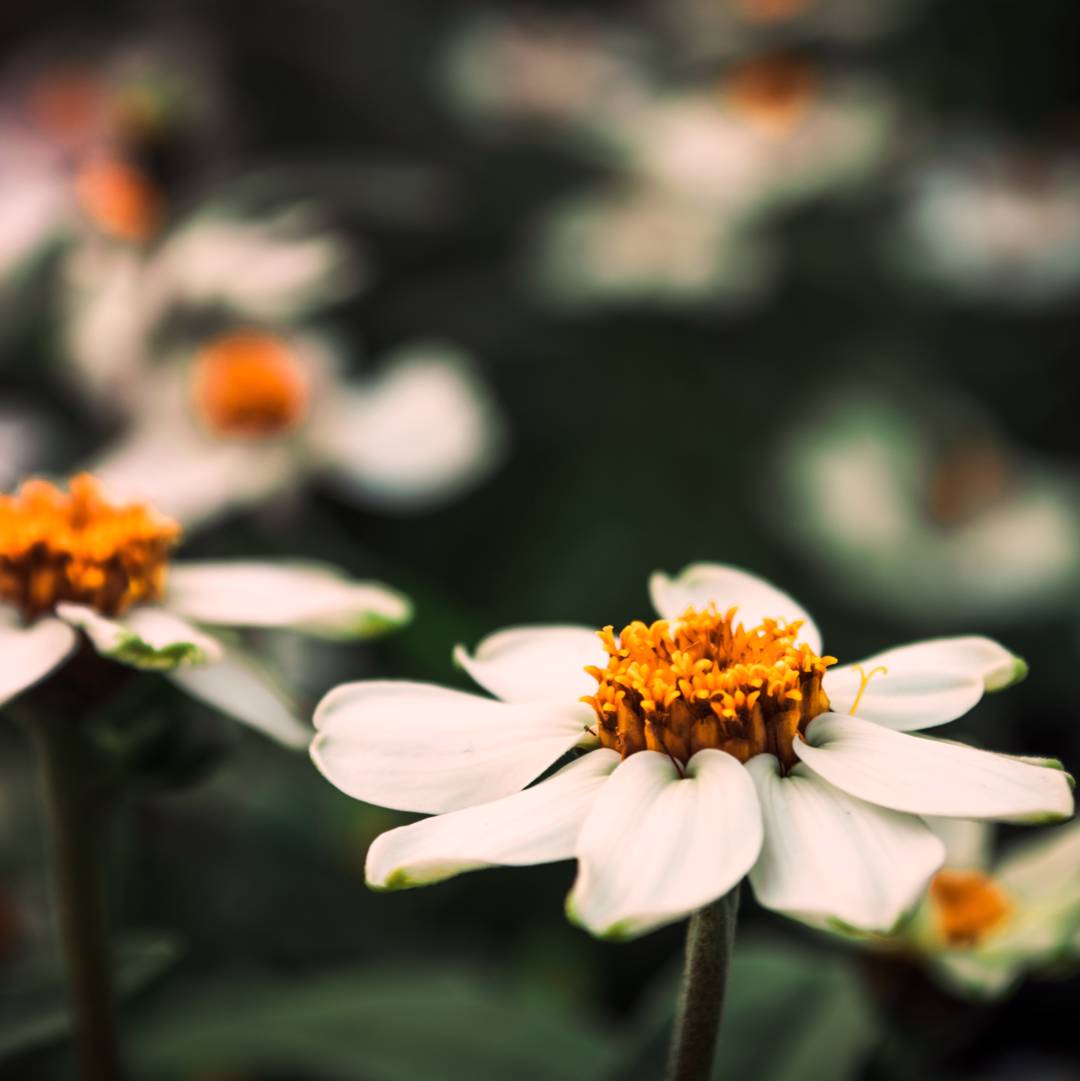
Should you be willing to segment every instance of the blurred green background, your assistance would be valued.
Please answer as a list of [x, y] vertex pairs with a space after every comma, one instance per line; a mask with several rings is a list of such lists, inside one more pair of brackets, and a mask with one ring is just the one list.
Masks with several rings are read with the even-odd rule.
[[[815, 614], [830, 652], [849, 661], [898, 642], [953, 632], [992, 634], [1031, 662], [1029, 679], [955, 725], [971, 743], [1080, 764], [1076, 695], [1080, 513], [1074, 367], [1080, 315], [1080, 187], [1074, 186], [1080, 115], [1080, 10], [1070, 0], [891, 3], [889, 25], [854, 35], [861, 5], [817, 3], [839, 14], [752, 31], [693, 32], [692, 14], [710, 5], [496, 5], [303, 1], [86, 5], [9, 0], [0, 19], [7, 72], [69, 44], [190, 40], [196, 81], [214, 99], [212, 139], [190, 126], [155, 164], [183, 208], [226, 188], [260, 199], [311, 202], [372, 260], [370, 286], [319, 313], [358, 373], [402, 341], [437, 338], [466, 349], [491, 387], [509, 432], [506, 462], [452, 504], [407, 515], [378, 514], [314, 482], [287, 503], [240, 511], [188, 538], [186, 556], [285, 555], [323, 559], [409, 593], [417, 616], [406, 630], [367, 647], [285, 643], [279, 656], [310, 706], [337, 681], [377, 674], [467, 686], [450, 649], [516, 622], [615, 624], [648, 617], [647, 574], [701, 560], [735, 563], [782, 584]], [[351, 802], [292, 754], [147, 682], [138, 704], [147, 730], [130, 736], [127, 789], [111, 853], [110, 892], [127, 1036], [138, 1075], [150, 1078], [644, 1078], [658, 1075], [681, 927], [622, 946], [595, 942], [563, 919], [570, 865], [469, 874], [434, 889], [378, 896], [363, 886], [365, 845], [403, 816]], [[451, 60], [481, 18], [524, 19], [525, 38], [570, 17], [569, 40], [625, 34], [614, 52], [671, 92], [713, 85], [740, 55], [771, 49], [889, 95], [882, 151], [858, 176], [741, 210], [734, 220], [769, 250], [770, 273], [749, 297], [727, 288], [742, 266], [689, 291], [668, 288], [661, 269], [623, 290], [589, 292], [588, 250], [570, 258], [586, 278], [567, 299], [543, 283], [571, 272], [537, 257], [551, 216], [581, 193], [646, 182], [602, 130], [611, 97], [551, 119], [469, 97]], [[855, 953], [760, 910], [745, 890], [724, 1076], [772, 1078], [1068, 1078], [1080, 1070], [1078, 977], [1028, 981], [1003, 1001], [984, 1006], [947, 995], [914, 965]], [[30, 753], [19, 727], [0, 725], [0, 1077], [64, 1077], [63, 1024]], [[0, 348], [2, 406], [43, 420], [49, 433], [32, 467], [64, 473], [95, 455], [119, 427], [74, 391], [56, 315], [57, 279], [39, 265], [26, 299], [6, 309]], [[974, 160], [956, 204], [972, 209], [975, 240], [964, 258], [946, 259], [912, 223], [921, 194], [957, 159]], [[1001, 176], [1020, 190], [981, 205], [978, 186]], [[799, 161], [809, 175], [829, 152], [822, 135]], [[663, 231], [646, 242], [645, 263], [677, 242]], [[1056, 199], [1065, 209], [1045, 222], [1038, 210]], [[394, 169], [421, 178], [417, 196]]]

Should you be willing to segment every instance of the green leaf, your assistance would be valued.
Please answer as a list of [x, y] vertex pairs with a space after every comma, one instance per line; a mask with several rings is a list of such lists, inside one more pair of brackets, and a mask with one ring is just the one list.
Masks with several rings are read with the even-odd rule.
[[[69, 1024], [65, 975], [58, 956], [33, 958], [7, 972], [0, 986], [0, 1058], [5, 1058], [55, 1041], [66, 1034]], [[147, 933], [128, 937], [116, 951], [114, 977], [118, 994], [122, 998], [136, 995], [155, 981], [173, 965], [180, 952], [177, 940], [166, 935]]]
[[[856, 1075], [877, 1036], [874, 1018], [862, 995], [856, 974], [844, 959], [793, 943], [754, 939], [737, 941], [731, 971], [714, 1075], [715, 1079], [748, 1078], [776, 1081], [843, 1081]], [[658, 985], [632, 1028], [618, 1066], [606, 1081], [650, 1081], [663, 1075], [677, 994], [678, 975], [670, 972]]]
[[266, 1067], [318, 1081], [441, 1081], [512, 1078], [516, 1081], [563, 1081], [567, 1078], [602, 1078], [613, 1062], [613, 1040], [578, 1016], [535, 995], [498, 987], [493, 980], [457, 971], [375, 968], [346, 970], [319, 977], [232, 977], [166, 994], [141, 1014], [129, 1032], [129, 1053], [137, 1075], [164, 1080], [212, 1072], [247, 1072]]

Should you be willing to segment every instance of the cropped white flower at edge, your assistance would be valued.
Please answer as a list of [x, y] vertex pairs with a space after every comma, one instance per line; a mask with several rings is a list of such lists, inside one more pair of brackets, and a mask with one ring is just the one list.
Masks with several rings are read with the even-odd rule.
[[[631, 937], [680, 918], [725, 894], [747, 874], [761, 904], [814, 921], [888, 930], [914, 904], [945, 857], [943, 845], [920, 815], [1035, 821], [1065, 818], [1074, 810], [1070, 778], [1055, 761], [998, 754], [915, 733], [966, 714], [988, 690], [1002, 689], [1025, 673], [1024, 663], [989, 638], [963, 637], [914, 643], [838, 669], [821, 652], [819, 631], [798, 604], [774, 586], [730, 566], [691, 565], [674, 579], [657, 573], [649, 584], [661, 621], [629, 624], [620, 635], [569, 626], [517, 627], [490, 636], [471, 655], [459, 647], [457, 660], [497, 700], [417, 682], [367, 681], [337, 687], [318, 706], [312, 756], [320, 771], [343, 792], [373, 804], [436, 815], [381, 835], [367, 854], [367, 879], [372, 887], [390, 889], [427, 884], [476, 868], [578, 859], [579, 870], [567, 904], [571, 918], [599, 936]], [[548, 777], [520, 791], [574, 747], [587, 751]]]
[[169, 554], [179, 537], [178, 525], [147, 506], [113, 504], [97, 480], [83, 474], [71, 480], [68, 493], [43, 480], [27, 481], [14, 496], [0, 495], [0, 707], [60, 667], [78, 649], [82, 632], [99, 655], [137, 669], [159, 671], [190, 695], [285, 744], [302, 748], [312, 735], [290, 701], [258, 663], [226, 633], [229, 628], [283, 628], [331, 639], [349, 639], [377, 634], [409, 620], [410, 604], [402, 595], [378, 583], [352, 580], [330, 566], [290, 561], [224, 561], [169, 564]]
[[913, 915], [889, 936], [866, 936], [854, 939], [861, 946], [913, 957], [954, 993], [991, 999], [1006, 994], [1027, 973], [1050, 975], [1074, 971], [1080, 962], [1080, 821], [1039, 832], [1036, 837], [1009, 846], [997, 857], [992, 856], [992, 828], [983, 822], [932, 818], [928, 823], [946, 844], [946, 859]]

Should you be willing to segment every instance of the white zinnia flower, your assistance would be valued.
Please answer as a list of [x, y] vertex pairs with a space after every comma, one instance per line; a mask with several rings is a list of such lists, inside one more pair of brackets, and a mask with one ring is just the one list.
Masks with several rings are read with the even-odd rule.
[[289, 702], [244, 651], [208, 628], [287, 628], [326, 638], [346, 639], [375, 633], [408, 620], [411, 608], [403, 596], [377, 583], [352, 581], [331, 567], [299, 562], [193, 562], [168, 566], [168, 554], [180, 534], [176, 524], [147, 506], [110, 504], [95, 478], [85, 475], [72, 478], [69, 495], [43, 480], [28, 481], [14, 496], [0, 495], [0, 706], [25, 691], [65, 662], [80, 644], [80, 628], [99, 654], [138, 669], [157, 670], [193, 696], [287, 744], [302, 747], [311, 735]]
[[[1074, 808], [1069, 776], [1052, 760], [1012, 757], [912, 733], [962, 716], [988, 691], [1005, 687], [1024, 672], [1024, 663], [990, 639], [967, 637], [920, 642], [830, 671], [817, 628], [796, 602], [770, 584], [729, 566], [691, 565], [677, 578], [654, 574], [650, 591], [663, 620], [595, 635], [585, 627], [516, 627], [485, 639], [472, 656], [459, 648], [458, 661], [500, 701], [425, 684], [369, 680], [338, 687], [321, 702], [311, 754], [324, 775], [347, 794], [376, 804], [437, 815], [382, 835], [368, 851], [367, 878], [376, 889], [421, 885], [487, 865], [539, 863], [577, 857], [580, 871], [567, 903], [570, 916], [596, 934], [627, 938], [678, 919], [725, 894], [747, 874], [761, 904], [817, 921], [837, 920], [863, 928], [889, 928], [913, 904], [944, 859], [943, 844], [919, 816], [958, 816], [1029, 821], [1067, 817]], [[540, 782], [519, 792], [573, 747], [588, 751]]]
[[1027, 970], [1061, 972], [1080, 963], [1080, 823], [1066, 824], [1008, 848], [998, 859], [991, 858], [992, 830], [985, 822], [931, 818], [928, 823], [946, 843], [946, 866], [936, 874], [912, 919], [889, 937], [869, 936], [860, 944], [915, 957], [949, 987], [961, 993], [983, 997], [998, 997], [1012, 988]]

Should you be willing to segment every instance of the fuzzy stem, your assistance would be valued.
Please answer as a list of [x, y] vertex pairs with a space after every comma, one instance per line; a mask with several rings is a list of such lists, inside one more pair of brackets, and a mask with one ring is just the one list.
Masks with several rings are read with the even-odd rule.
[[711, 1077], [726, 989], [728, 970], [733, 949], [740, 887], [736, 885], [728, 894], [691, 916], [687, 933], [684, 969], [668, 1062], [667, 1081], [706, 1081]]
[[68, 996], [72, 1016], [74, 1043], [82, 1081], [117, 1081], [122, 1075], [111, 984], [103, 888], [100, 863], [102, 840], [107, 814], [106, 798], [96, 784], [92, 759], [75, 719], [36, 715], [28, 721], [38, 749], [49, 828], [55, 904], [68, 979]]

